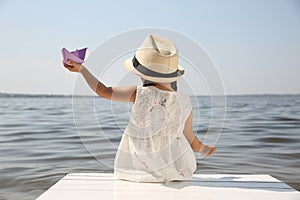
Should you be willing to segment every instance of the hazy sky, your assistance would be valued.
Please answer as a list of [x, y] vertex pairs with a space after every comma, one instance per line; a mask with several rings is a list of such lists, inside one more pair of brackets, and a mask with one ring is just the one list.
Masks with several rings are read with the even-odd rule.
[[114, 35], [133, 29], [145, 27], [158, 27], [178, 31], [192, 38], [204, 47], [217, 66], [224, 83], [227, 94], [294, 93], [300, 93], [300, 0], [254, 0], [244, 1], [240, 0], [218, 1], [160, 1], [156, 0], [148, 1], [44, 1], [28, 1], [0, 0], [0, 25], [1, 29], [0, 46], [0, 92], [27, 93], [72, 94], [77, 74], [70, 74], [62, 67], [60, 49], [66, 47], [73, 49], [87, 46], [91, 51], [103, 42]]

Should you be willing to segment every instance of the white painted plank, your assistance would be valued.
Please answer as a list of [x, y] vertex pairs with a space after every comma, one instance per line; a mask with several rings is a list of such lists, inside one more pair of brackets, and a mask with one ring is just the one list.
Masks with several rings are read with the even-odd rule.
[[157, 183], [140, 183], [118, 180], [114, 178], [113, 174], [105, 173], [76, 173], [72, 174], [68, 174], [39, 197], [38, 200], [71, 199], [80, 199], [91, 200], [95, 199], [118, 200], [123, 200], [128, 199], [132, 200], [139, 199], [145, 200], [150, 199], [161, 199], [165, 200], [172, 199], [172, 200], [183, 199], [187, 200], [190, 199], [228, 199], [232, 200], [237, 199], [261, 199], [265, 200], [272, 199], [277, 199], [300, 200], [300, 193], [277, 179], [268, 175], [247, 175], [225, 174], [194, 174], [192, 181], [186, 182], [173, 182], [165, 184]]

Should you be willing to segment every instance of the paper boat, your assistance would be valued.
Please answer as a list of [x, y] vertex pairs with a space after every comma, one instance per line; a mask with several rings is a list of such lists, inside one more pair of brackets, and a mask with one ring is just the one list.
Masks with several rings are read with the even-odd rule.
[[69, 64], [68, 61], [68, 60], [72, 60], [73, 62], [81, 64], [83, 63], [86, 56], [87, 48], [82, 48], [84, 49], [77, 50], [70, 52], [66, 49], [64, 48], [63, 47], [62, 52], [64, 63]]

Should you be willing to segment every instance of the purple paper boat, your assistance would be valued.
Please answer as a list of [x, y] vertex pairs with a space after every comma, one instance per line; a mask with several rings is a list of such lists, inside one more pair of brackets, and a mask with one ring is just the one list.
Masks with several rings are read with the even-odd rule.
[[70, 52], [66, 49], [64, 48], [63, 47], [62, 52], [64, 63], [69, 64], [68, 61], [68, 60], [72, 60], [73, 62], [81, 64], [83, 63], [86, 56], [86, 54], [87, 48], [82, 48], [84, 49], [77, 50]]

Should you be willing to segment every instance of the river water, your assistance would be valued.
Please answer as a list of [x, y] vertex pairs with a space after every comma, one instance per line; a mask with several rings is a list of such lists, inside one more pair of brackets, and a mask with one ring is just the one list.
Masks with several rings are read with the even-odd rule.
[[[81, 97], [82, 106], [72, 106], [72, 96], [55, 96], [5, 95], [1, 94], [0, 99], [0, 199], [35, 199], [56, 182], [68, 173], [77, 172], [113, 172], [112, 166], [117, 147], [129, 119], [131, 104], [113, 103], [97, 97]], [[253, 174], [270, 174], [300, 191], [300, 95], [238, 95], [236, 96], [227, 96], [227, 109], [225, 123], [221, 134], [216, 143], [217, 151], [215, 155], [204, 159], [200, 156], [196, 155], [198, 166], [196, 173], [230, 173]], [[210, 98], [206, 96], [192, 97], [193, 102], [200, 102], [199, 107], [193, 104], [194, 110], [193, 129], [199, 139], [204, 139], [209, 127], [210, 117]], [[94, 103], [94, 109], [85, 109], [85, 105], [89, 103], [92, 98]]]

